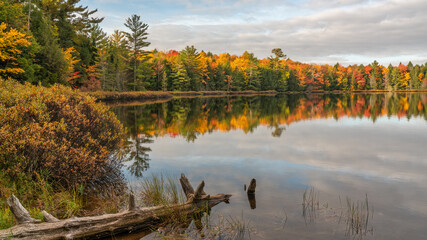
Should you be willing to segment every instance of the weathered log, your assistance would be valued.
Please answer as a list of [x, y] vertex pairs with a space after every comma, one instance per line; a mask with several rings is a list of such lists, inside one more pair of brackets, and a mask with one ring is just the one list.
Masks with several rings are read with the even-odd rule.
[[131, 211], [135, 210], [136, 208], [135, 198], [133, 194], [130, 194], [129, 201], [129, 206], [128, 210]]
[[203, 195], [207, 195], [205, 194], [203, 189], [205, 185], [204, 181], [202, 181], [198, 186], [194, 195], [194, 198], [197, 199], [201, 199]]
[[191, 184], [184, 174], [181, 174], [180, 182], [185, 195], [186, 195], [187, 199], [189, 199], [189, 196], [194, 195], [194, 190]]
[[29, 213], [22, 205], [17, 197], [12, 194], [7, 200], [9, 207], [15, 218], [18, 223], [18, 224], [29, 223], [37, 223], [42, 221], [38, 220], [37, 220], [31, 217]]
[[46, 211], [42, 211], [44, 217], [44, 221], [47, 222], [59, 222], [59, 220], [47, 212]]
[[0, 239], [72, 239], [85, 238], [96, 239], [124, 233], [128, 233], [136, 231], [152, 229], [153, 226], [164, 221], [175, 212], [179, 211], [179, 214], [192, 214], [206, 210], [206, 207], [211, 208], [221, 202], [228, 202], [231, 195], [227, 194], [207, 195], [203, 192], [204, 182], [199, 185], [195, 194], [189, 180], [182, 174], [180, 181], [183, 189], [187, 197], [187, 203], [141, 208], [133, 208], [134, 200], [130, 199], [130, 204], [129, 209], [134, 209], [119, 213], [97, 216], [74, 218], [56, 221], [57, 219], [47, 213], [45, 217], [48, 221], [37, 224], [33, 221], [25, 213], [25, 218], [21, 218], [25, 212], [28, 213], [21, 205], [16, 197], [9, 204], [11, 209], [15, 206], [21, 206], [22, 210], [16, 211], [12, 210], [15, 218], [19, 218], [18, 225], [4, 230], [0, 230]]
[[249, 194], [253, 194], [255, 193], [256, 183], [256, 179], [252, 179], [248, 187], [247, 192]]

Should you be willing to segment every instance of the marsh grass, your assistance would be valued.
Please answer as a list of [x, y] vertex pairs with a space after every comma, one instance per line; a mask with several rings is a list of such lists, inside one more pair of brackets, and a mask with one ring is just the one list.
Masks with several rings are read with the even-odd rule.
[[257, 234], [250, 220], [245, 219], [242, 212], [241, 217], [226, 217], [219, 215], [215, 218], [208, 213], [204, 213], [200, 218], [192, 218], [190, 223], [183, 227], [177, 227], [174, 225], [168, 225], [157, 230], [153, 237], [155, 239], [181, 239], [186, 240], [190, 239], [195, 240], [234, 240], [238, 240], [251, 239], [252, 235]]
[[141, 198], [144, 205], [149, 206], [164, 205], [166, 209], [174, 203], [174, 208], [169, 208], [170, 212], [162, 221], [161, 227], [154, 229], [155, 239], [219, 239], [223, 240], [234, 239], [250, 239], [250, 235], [254, 232], [254, 228], [249, 220], [245, 220], [242, 213], [241, 218], [235, 217], [227, 217], [219, 216], [213, 220], [210, 214], [210, 209], [207, 205], [196, 212], [190, 213], [186, 209], [176, 208], [176, 203], [183, 203], [187, 200], [180, 186], [177, 178], [166, 176], [163, 174], [154, 174], [143, 179], [141, 183]]
[[165, 176], [162, 174], [157, 175], [153, 173], [150, 177], [146, 177], [142, 180], [141, 185], [141, 191], [143, 203], [147, 206], [166, 205], [180, 203], [185, 202], [184, 194], [178, 184], [178, 179], [171, 177]]
[[240, 219], [231, 217], [226, 218], [226, 224], [221, 226], [225, 227], [224, 228], [222, 232], [225, 233], [225, 236], [232, 237], [228, 239], [244, 239], [248, 238], [250, 239], [251, 232], [254, 232], [254, 229], [250, 221], [251, 220], [245, 220], [243, 216], [243, 211]]
[[[162, 220], [163, 224], [161, 225], [167, 225], [171, 226], [170, 229], [180, 229], [189, 222], [189, 219], [191, 219], [192, 215], [189, 215], [185, 209], [178, 206], [176, 204], [180, 203], [184, 203], [186, 200], [184, 194], [179, 185], [179, 180], [176, 178], [162, 174], [152, 174], [151, 176], [143, 178], [140, 185], [141, 190], [140, 192], [143, 205], [148, 206], [154, 206], [163, 205], [168, 213]], [[173, 209], [171, 205], [174, 205]], [[153, 229], [154, 231], [157, 229]]]
[[[115, 210], [109, 212], [118, 212], [119, 201], [123, 201], [117, 197], [108, 199], [93, 195], [86, 195], [84, 186], [80, 185], [70, 188], [65, 188], [53, 181], [49, 181], [49, 175], [46, 171], [33, 174], [36, 178], [32, 179], [22, 174], [12, 180], [5, 173], [0, 173], [0, 229], [5, 229], [17, 224], [11, 212], [7, 203], [7, 198], [12, 194], [18, 197], [22, 204], [29, 212], [32, 217], [42, 220], [43, 218], [42, 211], [45, 210], [54, 216], [60, 219], [75, 216], [91, 215], [105, 212], [106, 206], [114, 206]], [[97, 209], [91, 207], [88, 203], [99, 206]]]
[[340, 205], [340, 207], [330, 207], [328, 203], [320, 204], [320, 193], [312, 187], [310, 189], [306, 189], [303, 194], [302, 207], [302, 214], [306, 224], [317, 221], [317, 218], [321, 216], [324, 219], [329, 221], [332, 219], [336, 219], [337, 224], [345, 223], [345, 235], [355, 239], [361, 239], [369, 233], [373, 234], [373, 228], [370, 223], [373, 218], [373, 208], [370, 206], [367, 193], [364, 200], [353, 200], [349, 197], [346, 198], [344, 206], [340, 196], [338, 196]]
[[278, 228], [275, 229], [283, 229], [281, 230], [285, 229], [288, 219], [288, 217], [287, 213], [285, 209], [282, 209], [281, 214], [277, 216], [276, 215], [277, 221], [274, 223], [279, 226], [278, 227]]
[[369, 226], [369, 221], [373, 219], [373, 210], [374, 209], [370, 208], [367, 193], [365, 196], [365, 200], [361, 201], [355, 201], [348, 197], [346, 199], [346, 207], [341, 216], [340, 222], [342, 218], [346, 224], [346, 235], [361, 239], [369, 233], [373, 234], [373, 227]]
[[303, 194], [302, 207], [302, 212], [305, 222], [314, 222], [317, 216], [318, 212], [320, 208], [320, 193], [316, 191], [312, 186], [310, 189], [306, 189]]

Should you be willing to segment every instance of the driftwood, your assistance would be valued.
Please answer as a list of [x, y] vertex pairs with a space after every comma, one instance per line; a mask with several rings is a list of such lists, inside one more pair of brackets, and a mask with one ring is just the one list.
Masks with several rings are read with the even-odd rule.
[[129, 210], [119, 213], [88, 217], [72, 218], [63, 220], [59, 220], [48, 213], [44, 211], [44, 216], [45, 222], [39, 223], [40, 221], [32, 218], [16, 197], [12, 195], [7, 201], [19, 225], [4, 230], [0, 230], [0, 239], [70, 239], [87, 238], [94, 239], [108, 237], [119, 234], [152, 229], [153, 226], [164, 221], [174, 213], [179, 211], [180, 214], [192, 214], [209, 209], [222, 202], [228, 202], [231, 195], [227, 194], [207, 195], [203, 190], [205, 184], [203, 180], [195, 191], [187, 178], [182, 174], [180, 180], [183, 190], [188, 200], [184, 203], [142, 208], [135, 207], [135, 200], [133, 195], [130, 196], [129, 203]]

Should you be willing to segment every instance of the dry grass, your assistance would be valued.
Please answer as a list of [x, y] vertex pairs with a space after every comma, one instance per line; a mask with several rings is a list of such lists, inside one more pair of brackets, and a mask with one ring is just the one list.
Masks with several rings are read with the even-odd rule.
[[246, 96], [257, 95], [274, 95], [278, 93], [273, 90], [271, 91], [170, 91], [166, 92], [160, 91], [146, 91], [124, 92], [110, 92], [104, 91], [88, 92], [87, 94], [99, 100], [105, 101], [144, 100], [152, 100], [169, 99], [173, 97], [180, 97], [203, 96], [231, 96], [242, 95]]
[[146, 91], [124, 92], [112, 92], [102, 91], [98, 91], [96, 92], [88, 92], [87, 94], [99, 100], [108, 101], [129, 100], [146, 100], [151, 99], [149, 100], [158, 99], [167, 99], [172, 98], [171, 94], [167, 92], [155, 91]]

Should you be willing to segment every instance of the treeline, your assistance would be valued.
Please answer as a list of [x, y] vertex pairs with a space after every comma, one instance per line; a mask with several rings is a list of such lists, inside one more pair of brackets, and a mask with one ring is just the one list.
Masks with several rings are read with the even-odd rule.
[[194, 46], [188, 46], [179, 52], [174, 50], [164, 52], [156, 50], [150, 51], [144, 49], [151, 44], [147, 41], [148, 35], [148, 25], [142, 22], [139, 16], [133, 15], [125, 21], [126, 32], [117, 30], [109, 36], [97, 25], [104, 19], [92, 17], [96, 11], [78, 5], [79, 0], [35, 0], [31, 1], [7, 0], [0, 3], [0, 76], [11, 77], [20, 81], [48, 86], [59, 83], [84, 90], [126, 91], [152, 90], [161, 91], [234, 91], [255, 90], [306, 91], [322, 90], [327, 91], [342, 90], [346, 91], [363, 90], [409, 90], [427, 88], [427, 65], [400, 64], [396, 66], [381, 66], [375, 61], [368, 65], [354, 65], [346, 67], [339, 65], [324, 65], [308, 64], [292, 61], [278, 48], [272, 50], [272, 56], [265, 59], [258, 59], [251, 53], [245, 52], [240, 56], [225, 53], [219, 55], [197, 50]]

